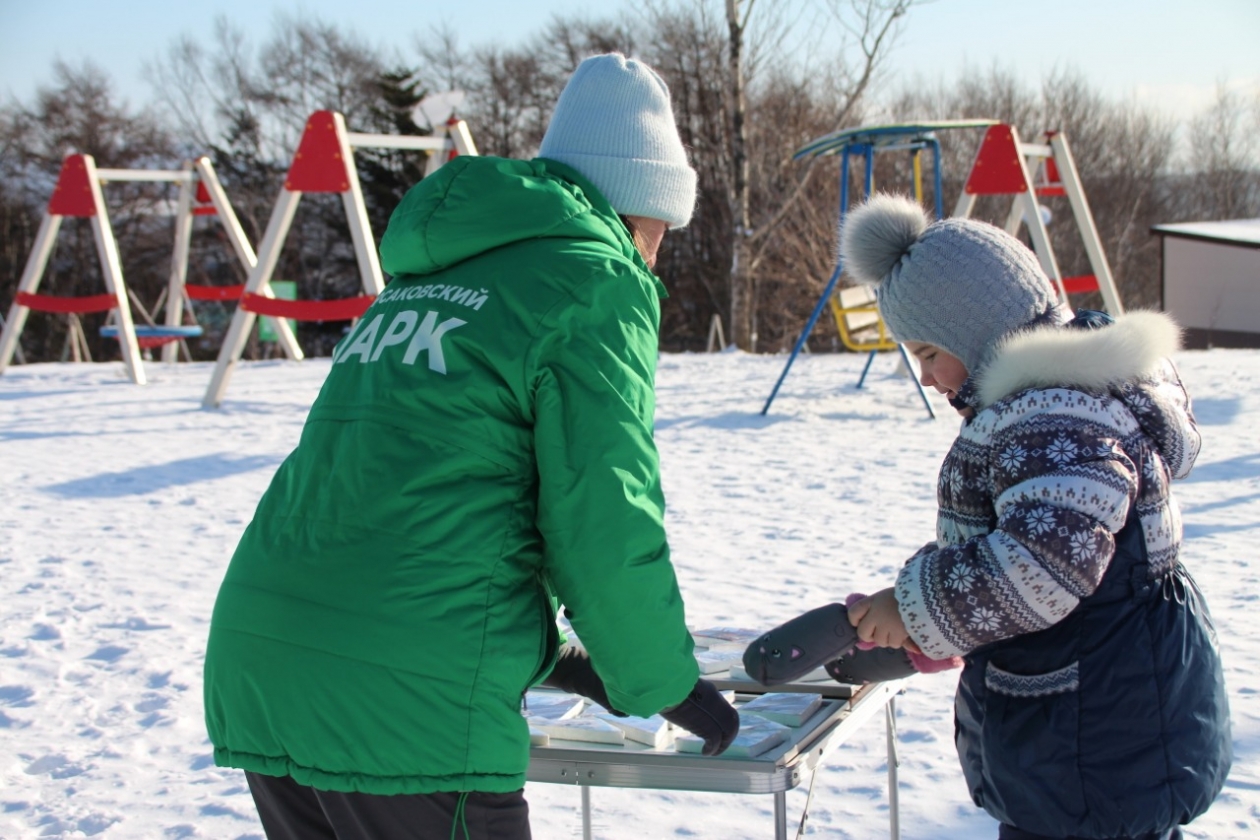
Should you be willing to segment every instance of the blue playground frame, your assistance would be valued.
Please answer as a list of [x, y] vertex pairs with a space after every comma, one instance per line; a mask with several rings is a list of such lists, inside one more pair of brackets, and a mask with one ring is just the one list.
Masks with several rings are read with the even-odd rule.
[[[935, 215], [937, 219], [944, 218], [940, 148], [937, 131], [953, 129], [989, 127], [998, 121], [989, 119], [955, 120], [870, 126], [843, 130], [814, 140], [793, 154], [793, 160], [828, 155], [840, 156], [840, 175], [839, 219], [841, 223], [849, 206], [850, 176], [850, 158], [861, 156], [864, 161], [863, 198], [869, 196], [873, 189], [874, 157], [877, 153], [893, 151], [910, 151], [916, 155], [925, 148], [932, 150]], [[835, 290], [844, 268], [839, 258], [834, 270], [795, 345], [774, 387], [760, 413], [766, 415], [790, 369]], [[935, 417], [934, 411], [904, 347], [898, 343], [898, 349], [930, 416]], [[861, 388], [877, 351], [871, 351], [856, 387]], [[916, 200], [922, 200], [920, 183], [916, 176], [915, 186]]]

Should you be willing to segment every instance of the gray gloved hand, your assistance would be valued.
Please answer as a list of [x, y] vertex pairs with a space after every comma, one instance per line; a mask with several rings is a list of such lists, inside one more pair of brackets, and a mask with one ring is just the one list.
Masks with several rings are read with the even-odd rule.
[[660, 713], [666, 720], [704, 739], [703, 754], [707, 756], [718, 756], [727, 749], [738, 733], [740, 724], [738, 713], [711, 682], [700, 678], [691, 692], [683, 702]]
[[615, 715], [625, 718], [626, 714], [614, 708], [609, 699], [603, 681], [595, 671], [585, 649], [566, 644], [561, 646], [556, 663], [551, 672], [540, 684], [544, 686], [557, 689], [588, 698]]
[[750, 677], [764, 685], [780, 685], [798, 679], [816, 668], [849, 652], [858, 642], [857, 630], [850, 624], [846, 606], [834, 603], [807, 612], [767, 632], [750, 644], [743, 655], [743, 664]]

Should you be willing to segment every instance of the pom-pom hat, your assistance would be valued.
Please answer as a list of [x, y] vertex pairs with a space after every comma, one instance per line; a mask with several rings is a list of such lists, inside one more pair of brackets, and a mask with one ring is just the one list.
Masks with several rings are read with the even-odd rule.
[[880, 312], [891, 334], [900, 341], [918, 341], [935, 345], [961, 360], [973, 376], [987, 365], [1002, 339], [1023, 327], [1062, 315], [1056, 292], [1032, 252], [1019, 241], [994, 225], [967, 219], [947, 219], [931, 223], [923, 209], [913, 200], [879, 193], [844, 218], [840, 232], [840, 252], [843, 268], [859, 283], [874, 286]]
[[580, 64], [562, 91], [539, 150], [539, 155], [571, 166], [597, 187], [618, 214], [642, 216], [666, 221], [672, 229], [685, 226], [691, 218], [696, 199], [697, 176], [689, 163], [674, 120], [668, 88], [659, 75], [645, 63], [615, 53], [589, 57]]

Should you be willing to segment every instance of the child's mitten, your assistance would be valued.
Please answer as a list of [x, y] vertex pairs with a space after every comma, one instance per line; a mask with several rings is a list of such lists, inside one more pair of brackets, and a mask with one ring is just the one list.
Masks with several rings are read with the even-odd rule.
[[743, 663], [748, 674], [762, 685], [780, 685], [798, 679], [816, 668], [849, 652], [858, 641], [856, 629], [849, 623], [846, 606], [834, 603], [807, 612], [767, 632], [750, 644], [743, 655]]
[[963, 663], [960, 657], [953, 657], [943, 660], [934, 660], [922, 654], [911, 652], [901, 648], [867, 647], [865, 643], [859, 643], [858, 647], [849, 653], [824, 665], [827, 673], [840, 683], [860, 684], [898, 679], [918, 673], [932, 673], [962, 667]]
[[[909, 651], [903, 648], [890, 648], [878, 647], [870, 643], [858, 642], [855, 649], [835, 660], [826, 663], [825, 668], [831, 677], [841, 683], [860, 684], [898, 679], [918, 673], [933, 673], [963, 666], [960, 657], [952, 657], [942, 660], [934, 660], [922, 654]], [[846, 599], [846, 607], [851, 605], [865, 596], [855, 592]]]
[[858, 685], [870, 682], [879, 682], [903, 678], [918, 673], [910, 659], [909, 652], [901, 648], [891, 648], [876, 647], [869, 649], [855, 649], [845, 656], [829, 662], [824, 666], [828, 674], [838, 682]]

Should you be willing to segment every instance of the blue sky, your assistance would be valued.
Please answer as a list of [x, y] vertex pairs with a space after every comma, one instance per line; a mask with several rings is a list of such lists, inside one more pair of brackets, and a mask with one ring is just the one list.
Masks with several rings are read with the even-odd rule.
[[[935, 0], [912, 9], [889, 67], [893, 83], [955, 75], [966, 66], [986, 68], [992, 64], [1016, 70], [1033, 83], [1055, 67], [1077, 68], [1109, 96], [1153, 103], [1175, 116], [1185, 116], [1212, 99], [1218, 83], [1260, 94], [1260, 0], [1057, 0], [1036, 3], [1025, 0]], [[265, 39], [277, 14], [311, 15], [351, 28], [374, 44], [395, 48], [407, 61], [415, 58], [414, 42], [437, 24], [449, 24], [464, 45], [491, 42], [507, 45], [538, 30], [552, 14], [611, 14], [640, 5], [630, 0], [380, 0], [276, 2], [265, 0], [0, 0], [0, 98], [11, 95], [28, 101], [37, 85], [49, 81], [56, 56], [75, 62], [88, 57], [111, 74], [119, 90], [133, 105], [148, 99], [151, 90], [142, 73], [143, 64], [163, 54], [177, 35], [205, 32], [204, 44], [215, 18], [222, 13], [259, 40]], [[759, 0], [758, 14], [778, 0]], [[722, 0], [706, 0], [720, 13]]]

